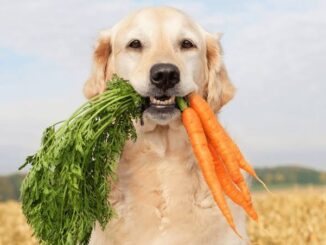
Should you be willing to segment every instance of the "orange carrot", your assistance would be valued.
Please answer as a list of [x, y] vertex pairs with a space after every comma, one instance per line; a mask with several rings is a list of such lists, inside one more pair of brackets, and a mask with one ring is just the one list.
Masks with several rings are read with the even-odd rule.
[[200, 120], [196, 113], [193, 109], [188, 107], [185, 101], [181, 98], [177, 98], [177, 102], [182, 112], [182, 121], [185, 128], [189, 137], [190, 142], [192, 146], [193, 151], [203, 175], [206, 182], [211, 191], [213, 197], [216, 203], [225, 217], [227, 221], [233, 230], [241, 237], [236, 230], [232, 215], [229, 208], [224, 196], [221, 186], [217, 178], [215, 171], [213, 159], [208, 147], [208, 143]]
[[261, 180], [252, 167], [245, 159], [238, 147], [232, 140], [233, 139], [229, 138], [229, 143], [231, 148], [232, 147], [234, 150], [234, 154], [235, 154], [238, 161], [238, 164], [240, 168], [244, 170], [252, 176], [263, 185], [264, 188], [269, 192], [271, 192], [264, 182]]
[[227, 135], [223, 128], [216, 119], [215, 115], [206, 101], [199, 95], [195, 93], [191, 93], [189, 97], [190, 107], [194, 109], [198, 115], [203, 126], [205, 133], [207, 137], [210, 141], [213, 146], [221, 157], [232, 179], [242, 192], [247, 202], [251, 203], [251, 196], [247, 185], [240, 171], [238, 164], [238, 160], [232, 149], [227, 143], [228, 142]]
[[243, 194], [238, 190], [234, 184], [221, 159], [220, 159], [213, 146], [209, 143], [208, 145], [214, 161], [216, 174], [223, 190], [227, 196], [229, 196], [232, 201], [243, 207], [243, 208], [252, 219], [257, 220], [258, 220], [258, 216], [254, 209], [252, 205], [245, 200]]
[[233, 153], [234, 153], [238, 162], [239, 167], [241, 168], [254, 177], [258, 177], [255, 171], [245, 159], [240, 151], [238, 147], [227, 134], [225, 130], [224, 130], [221, 125], [220, 128], [223, 132], [224, 136], [224, 140], [226, 140], [228, 145], [232, 150], [233, 148]]

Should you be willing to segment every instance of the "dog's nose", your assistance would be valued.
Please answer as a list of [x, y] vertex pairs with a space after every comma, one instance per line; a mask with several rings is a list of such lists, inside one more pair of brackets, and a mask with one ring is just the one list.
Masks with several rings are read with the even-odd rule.
[[178, 67], [172, 64], [166, 63], [159, 63], [154, 65], [153, 65], [150, 70], [150, 80], [152, 84], [161, 89], [166, 90], [175, 86], [180, 80], [180, 73]]

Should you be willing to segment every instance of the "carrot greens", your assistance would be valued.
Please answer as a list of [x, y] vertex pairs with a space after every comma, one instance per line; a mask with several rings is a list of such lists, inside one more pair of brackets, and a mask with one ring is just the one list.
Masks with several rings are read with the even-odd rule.
[[110, 191], [112, 182], [115, 178], [115, 170], [124, 145], [127, 139], [136, 140], [136, 133], [132, 122], [141, 118], [142, 108], [146, 102], [132, 87], [129, 83], [114, 75], [112, 80], [108, 82], [108, 87], [105, 92], [97, 96], [79, 108], [68, 120], [49, 127], [44, 131], [40, 149], [33, 155], [28, 157], [21, 168], [31, 164], [31, 168], [23, 183], [21, 190], [22, 209], [37, 238], [44, 244], [87, 244], [96, 221], [104, 228], [107, 223], [114, 215], [112, 207], [106, 198]]

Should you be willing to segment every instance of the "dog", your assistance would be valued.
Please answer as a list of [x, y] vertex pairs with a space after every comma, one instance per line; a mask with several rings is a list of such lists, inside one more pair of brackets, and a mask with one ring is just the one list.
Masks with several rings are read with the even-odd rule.
[[[143, 112], [144, 124], [134, 122], [138, 137], [136, 142], [126, 142], [117, 170], [118, 179], [108, 197], [115, 210], [116, 215], [103, 230], [98, 223], [93, 230], [90, 241], [91, 245], [231, 245], [244, 244], [244, 240], [240, 240], [230, 228], [215, 203], [197, 165], [186, 133], [181, 121], [180, 112], [175, 105], [175, 96], [187, 96], [191, 91], [196, 91], [204, 97], [216, 114], [234, 95], [235, 89], [229, 79], [223, 60], [219, 34], [214, 35], [207, 32], [182, 11], [168, 7], [153, 7], [139, 10], [128, 16], [111, 29], [102, 31], [99, 36], [93, 56], [93, 63], [90, 77], [84, 85], [84, 94], [88, 99], [106, 90], [106, 81], [116, 74], [128, 80], [137, 92], [142, 96], [150, 98], [150, 106]], [[241, 209], [229, 203], [239, 232], [245, 237], [245, 216]]]

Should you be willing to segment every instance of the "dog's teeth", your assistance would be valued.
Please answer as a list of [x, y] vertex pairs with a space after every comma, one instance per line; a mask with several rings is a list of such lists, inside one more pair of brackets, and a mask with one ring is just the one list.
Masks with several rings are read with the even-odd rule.
[[167, 105], [174, 104], [175, 102], [175, 96], [170, 97], [169, 99], [165, 100], [161, 101], [163, 100], [156, 99], [155, 97], [150, 97], [150, 102], [157, 105]]

